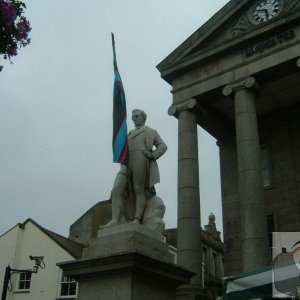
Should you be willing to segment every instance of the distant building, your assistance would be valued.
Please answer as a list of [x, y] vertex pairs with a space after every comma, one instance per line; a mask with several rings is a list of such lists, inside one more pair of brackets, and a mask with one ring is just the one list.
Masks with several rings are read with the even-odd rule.
[[60, 268], [56, 266], [56, 263], [80, 258], [82, 253], [83, 245], [68, 239], [44, 228], [31, 219], [27, 219], [24, 223], [20, 223], [15, 226], [0, 236], [0, 292], [2, 293], [4, 276], [6, 267], [9, 265], [14, 269], [24, 270], [31, 269], [34, 264], [29, 258], [30, 255], [35, 256], [44, 256], [45, 269], [39, 269], [38, 273], [30, 275], [24, 273], [11, 275], [12, 290], [7, 295], [7, 300], [51, 300], [76, 299], [77, 283], [69, 278], [64, 277]]
[[[215, 217], [212, 213], [209, 217], [209, 224], [204, 226], [204, 230], [199, 231], [199, 234], [201, 234], [202, 244], [203, 265], [204, 277], [204, 287], [208, 289], [210, 299], [216, 299], [216, 297], [222, 295], [222, 288], [224, 272], [224, 245], [221, 239], [220, 234], [216, 227], [215, 221]], [[166, 237], [166, 242], [168, 243], [176, 249], [177, 245], [177, 228], [173, 229], [166, 229], [164, 233]]]

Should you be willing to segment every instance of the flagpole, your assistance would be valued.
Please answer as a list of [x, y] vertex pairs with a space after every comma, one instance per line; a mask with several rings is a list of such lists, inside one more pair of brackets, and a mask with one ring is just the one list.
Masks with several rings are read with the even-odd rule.
[[116, 53], [115, 46], [115, 42], [114, 35], [115, 34], [111, 33], [112, 43], [113, 53], [113, 57], [114, 71], [118, 70], [117, 69]]

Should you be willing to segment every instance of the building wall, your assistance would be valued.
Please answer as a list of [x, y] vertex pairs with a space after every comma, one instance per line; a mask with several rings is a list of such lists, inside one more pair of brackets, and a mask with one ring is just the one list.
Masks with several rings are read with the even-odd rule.
[[6, 267], [10, 264], [12, 267], [15, 260], [16, 251], [19, 232], [19, 226], [17, 225], [5, 233], [4, 235], [0, 236], [0, 292], [2, 292], [3, 286], [3, 281]]
[[[29, 259], [29, 255], [36, 256], [44, 256], [44, 261], [46, 265], [46, 269], [39, 269], [38, 274], [32, 274], [30, 292], [25, 292], [19, 293], [17, 284], [18, 274], [12, 275], [13, 291], [8, 294], [7, 300], [16, 300], [20, 299], [25, 300], [31, 300], [35, 299], [44, 300], [52, 300], [57, 298], [60, 278], [60, 270], [56, 265], [57, 262], [72, 260], [74, 259], [71, 255], [59, 246], [51, 239], [33, 224], [28, 221], [23, 229], [18, 226], [14, 227], [11, 231], [0, 237], [0, 249], [1, 257], [0, 264], [2, 276], [4, 276], [5, 268], [10, 262], [12, 268], [21, 269], [31, 269], [34, 264], [34, 262]], [[0, 284], [1, 292], [3, 287], [3, 282], [1, 279]], [[4, 253], [15, 253], [15, 255], [3, 254]]]
[[299, 161], [300, 147], [300, 126], [299, 117], [300, 107], [294, 109], [279, 112], [263, 120], [262, 125], [262, 142], [265, 142], [269, 150], [272, 170], [272, 182], [270, 188], [265, 190], [266, 210], [266, 214], [274, 216], [275, 229], [278, 231], [300, 231], [300, 210], [299, 199], [300, 167]]
[[[300, 123], [299, 119], [300, 107], [294, 107], [294, 108], [270, 114], [259, 119], [260, 140], [261, 144], [267, 147], [268, 151], [271, 170], [271, 185], [264, 190], [266, 215], [273, 224], [273, 231], [291, 232], [300, 231]], [[242, 272], [242, 264], [240, 222], [241, 221], [238, 194], [237, 157], [235, 139], [233, 138], [218, 142], [220, 153], [221, 177], [223, 220], [225, 251], [225, 275], [234, 274]]]

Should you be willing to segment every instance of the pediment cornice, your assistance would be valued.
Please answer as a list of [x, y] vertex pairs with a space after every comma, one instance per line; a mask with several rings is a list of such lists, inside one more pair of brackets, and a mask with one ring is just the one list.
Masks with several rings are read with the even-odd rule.
[[282, 8], [280, 14], [275, 18], [270, 21], [259, 24], [253, 24], [249, 16], [252, 8], [259, 0], [231, 0], [219, 11], [177, 48], [157, 66], [163, 78], [171, 83], [172, 79], [172, 74], [186, 68], [195, 63], [200, 63], [204, 60], [210, 59], [233, 48], [245, 43], [246, 40], [250, 41], [271, 31], [275, 28], [279, 28], [285, 26], [296, 19], [300, 19], [300, 0], [280, 0], [282, 4]]

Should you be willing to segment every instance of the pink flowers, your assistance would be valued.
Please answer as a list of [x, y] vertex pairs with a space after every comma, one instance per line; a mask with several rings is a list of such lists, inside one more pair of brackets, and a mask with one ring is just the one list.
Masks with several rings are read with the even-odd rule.
[[7, 25], [7, 29], [11, 29], [15, 20], [17, 16], [17, 13], [15, 5], [11, 2], [6, 2], [8, 1], [1, 0], [0, 3], [0, 11], [3, 18], [3, 20]]
[[19, 23], [17, 23], [17, 28], [19, 32], [19, 37], [23, 40], [29, 41], [28, 40], [28, 34], [31, 29], [29, 21], [24, 17], [21, 17]]
[[[22, 2], [18, 0], [0, 0], [0, 52], [5, 58], [11, 60], [11, 56], [16, 56], [19, 48], [24, 47], [30, 43], [30, 39], [28, 38], [28, 34], [31, 29], [29, 21], [23, 16], [24, 9], [27, 6]], [[0, 65], [0, 71], [3, 69]]]

